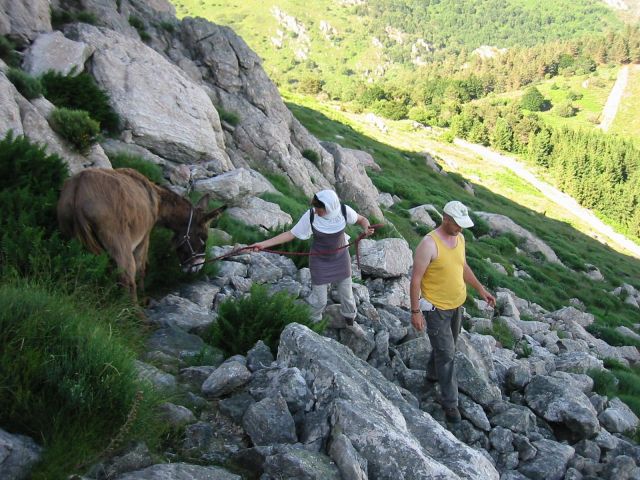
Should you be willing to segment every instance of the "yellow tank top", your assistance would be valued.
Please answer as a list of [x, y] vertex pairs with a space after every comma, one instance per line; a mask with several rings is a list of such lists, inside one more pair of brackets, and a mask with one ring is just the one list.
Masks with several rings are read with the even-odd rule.
[[465, 259], [465, 243], [463, 235], [459, 235], [456, 246], [452, 248], [446, 245], [433, 230], [429, 235], [435, 242], [437, 249], [437, 258], [429, 263], [421, 282], [421, 295], [439, 309], [445, 310], [457, 308], [466, 301], [466, 287], [463, 277], [463, 270]]

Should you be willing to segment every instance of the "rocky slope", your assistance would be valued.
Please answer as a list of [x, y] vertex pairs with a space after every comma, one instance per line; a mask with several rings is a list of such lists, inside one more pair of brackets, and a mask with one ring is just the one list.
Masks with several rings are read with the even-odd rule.
[[[344, 329], [334, 304], [327, 309], [332, 321], [324, 337], [293, 323], [283, 332], [276, 359], [260, 341], [247, 354], [194, 367], [186, 365], [205, 345], [199, 334], [214, 321], [222, 300], [243, 296], [255, 282], [304, 300], [310, 293], [309, 269], [297, 269], [290, 259], [271, 254], [240, 255], [221, 262], [218, 275], [208, 281], [187, 286], [153, 303], [146, 314], [157, 329], [149, 336], [147, 353], [138, 361], [139, 374], [159, 388], [186, 400], [185, 405], [165, 404], [161, 413], [169, 423], [184, 428], [184, 435], [165, 451], [162, 464], [142, 445], [136, 445], [105, 463], [93, 466], [85, 478], [284, 479], [458, 479], [523, 479], [640, 478], [640, 450], [628, 437], [640, 422], [624, 402], [593, 393], [593, 380], [584, 372], [602, 367], [602, 358], [614, 358], [626, 365], [638, 364], [640, 355], [635, 347], [614, 347], [594, 337], [584, 328], [595, 320], [578, 301], [552, 312], [505, 289], [497, 291], [499, 303], [495, 311], [478, 301], [479, 317], [466, 316], [457, 359], [463, 422], [448, 426], [437, 400], [438, 386], [426, 380], [424, 369], [431, 347], [427, 336], [415, 333], [410, 324], [408, 293], [411, 250], [402, 238], [361, 243], [361, 270], [353, 266], [362, 283], [354, 284], [359, 321], [367, 333], [361, 338]], [[169, 182], [180, 192], [193, 178], [196, 188], [234, 205], [233, 214], [250, 224], [266, 225], [267, 217], [285, 224], [292, 218], [255, 196], [275, 189], [260, 172], [281, 172], [308, 194], [333, 185], [344, 199], [355, 201], [363, 213], [382, 218], [377, 192], [364, 170], [367, 154], [316, 140], [291, 115], [261, 67], [259, 59], [233, 31], [199, 19], [176, 20], [171, 6], [162, 0], [144, 2], [136, 0], [53, 0], [52, 7], [95, 13], [99, 26], [71, 22], [59, 30], [52, 30], [48, 0], [0, 0], [0, 34], [8, 35], [20, 45], [23, 67], [34, 74], [51, 69], [88, 71], [108, 94], [123, 123], [121, 135], [97, 143], [86, 156], [73, 151], [50, 127], [46, 117], [53, 107], [45, 98], [26, 100], [0, 70], [0, 135], [12, 130], [43, 143], [66, 160], [73, 172], [89, 166], [110, 166], [108, 154], [125, 150], [160, 164]], [[28, 478], [29, 467], [42, 453], [35, 440], [0, 430], [0, 478]], [[523, 255], [542, 254], [550, 262], [559, 261], [550, 247], [505, 217], [486, 213], [494, 235], [506, 230], [525, 239]], [[505, 349], [483, 331], [499, 319], [518, 341], [516, 351]], [[613, 292], [638, 308], [640, 293], [627, 284]], [[433, 205], [419, 207], [421, 222], [430, 226], [439, 214]], [[129, 23], [131, 15], [140, 18], [149, 37], [146, 43]], [[220, 119], [228, 111], [240, 117], [235, 126]], [[315, 163], [301, 155], [307, 149], [318, 153]], [[213, 256], [229, 251], [230, 246], [214, 248]], [[513, 274], [525, 279], [528, 272], [516, 270]]]

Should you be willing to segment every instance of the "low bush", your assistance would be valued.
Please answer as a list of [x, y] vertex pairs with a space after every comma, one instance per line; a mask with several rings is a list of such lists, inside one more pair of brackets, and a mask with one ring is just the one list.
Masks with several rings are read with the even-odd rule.
[[314, 165], [318, 166], [320, 163], [320, 155], [315, 151], [311, 149], [304, 149], [302, 152], [302, 156], [307, 159], [311, 161]]
[[217, 106], [216, 109], [218, 113], [220, 120], [225, 122], [233, 126], [237, 126], [240, 122], [240, 116], [236, 113], [226, 110], [221, 107]]
[[25, 98], [30, 99], [36, 98], [42, 95], [43, 89], [41, 82], [38, 79], [31, 76], [25, 72], [17, 68], [10, 68], [7, 74], [7, 78], [13, 83], [16, 88]]
[[324, 329], [324, 322], [314, 324], [309, 320], [309, 307], [298, 302], [286, 292], [279, 292], [271, 295], [266, 286], [254, 284], [249, 294], [241, 299], [230, 299], [221, 304], [218, 311], [218, 318], [211, 328], [207, 336], [210, 343], [224, 351], [227, 356], [238, 354], [245, 354], [258, 340], [262, 340], [275, 354], [282, 330], [290, 323], [298, 323], [307, 326], [318, 333]]
[[52, 128], [66, 140], [74, 146], [74, 148], [80, 152], [86, 152], [96, 140], [100, 130], [99, 123], [91, 118], [87, 112], [82, 110], [72, 110], [65, 108], [56, 108], [50, 115], [49, 120]]
[[151, 38], [147, 31], [146, 32], [146, 27], [143, 21], [138, 17], [134, 15], [129, 15], [129, 24], [136, 29], [141, 39], [146, 42], [150, 40]]
[[58, 107], [86, 111], [95, 120], [99, 122], [101, 128], [110, 133], [117, 133], [120, 128], [120, 119], [118, 114], [114, 111], [109, 102], [109, 97], [96, 83], [92, 76], [86, 73], [63, 75], [56, 72], [50, 71], [41, 76], [41, 81], [44, 88], [46, 98]]
[[11, 67], [18, 67], [20, 64], [20, 58], [15, 49], [15, 46], [12, 41], [7, 38], [3, 36], [0, 36], [0, 57], [5, 63]]

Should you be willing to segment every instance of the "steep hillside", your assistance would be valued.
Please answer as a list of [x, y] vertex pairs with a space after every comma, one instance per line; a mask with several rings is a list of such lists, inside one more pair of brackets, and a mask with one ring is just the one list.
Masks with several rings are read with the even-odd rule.
[[[369, 113], [344, 111], [342, 104], [320, 104], [315, 97], [282, 97], [263, 69], [260, 59], [233, 30], [196, 18], [177, 19], [167, 0], [4, 0], [0, 9], [0, 409], [0, 477], [20, 480], [177, 478], [235, 480], [262, 478], [456, 480], [596, 478], [615, 480], [640, 477], [640, 325], [640, 261], [579, 231], [570, 212], [545, 215], [545, 199], [529, 184], [441, 139], [444, 130], [407, 120], [390, 123]], [[56, 220], [56, 203], [65, 178], [89, 167], [120, 167], [130, 167], [165, 187], [151, 188], [166, 211], [184, 204], [181, 215], [152, 230], [145, 303], [137, 305], [117, 282], [118, 272], [108, 254], [92, 255], [76, 240], [63, 238]], [[453, 198], [468, 204], [475, 226], [464, 231], [466, 258], [481, 283], [499, 299], [495, 308], [468, 291], [456, 358], [462, 421], [448, 422], [435, 383], [427, 379], [426, 366], [433, 348], [429, 336], [411, 326], [409, 292], [414, 246], [441, 220], [443, 205]], [[375, 236], [361, 240], [353, 250], [351, 274], [358, 329], [349, 329], [332, 290], [323, 321], [312, 323], [308, 306], [317, 296], [304, 258], [288, 256], [308, 252], [308, 242], [291, 242], [282, 253], [240, 248], [286, 230], [307, 208], [314, 192], [334, 188], [344, 202], [379, 224]], [[206, 200], [229, 207], [213, 230], [194, 232]], [[208, 262], [196, 277], [183, 271], [175, 248], [205, 253]], [[439, 84], [449, 95], [477, 84]], [[462, 110], [451, 121], [451, 130], [467, 128]], [[349, 226], [348, 233], [356, 240], [362, 229]]]
[[288, 0], [209, 2], [194, 0], [173, 0], [179, 16], [200, 16], [235, 29], [264, 60], [266, 67], [271, 76], [282, 83], [313, 73], [317, 74], [325, 81], [339, 81], [333, 77], [354, 75], [358, 78], [375, 78], [405, 69], [413, 69], [428, 62], [465, 51], [469, 53], [482, 46], [501, 48], [539, 44], [553, 40], [571, 38], [621, 26], [613, 12], [600, 2], [592, 0], [568, 1], [478, 0], [462, 2], [447, 0], [438, 2], [383, 0], [349, 1], [322, 0], [308, 4]]

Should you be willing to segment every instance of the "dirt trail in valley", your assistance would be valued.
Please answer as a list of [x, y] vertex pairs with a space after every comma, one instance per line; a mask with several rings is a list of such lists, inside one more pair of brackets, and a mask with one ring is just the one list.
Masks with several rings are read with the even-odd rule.
[[638, 258], [640, 258], [640, 246], [624, 236], [616, 232], [609, 226], [605, 224], [588, 209], [581, 206], [570, 196], [538, 178], [521, 163], [514, 158], [497, 153], [484, 146], [470, 143], [460, 139], [456, 139], [455, 144], [482, 157], [484, 160], [507, 168], [539, 190], [545, 196], [563, 208], [577, 216], [597, 232], [616, 244], [621, 246]]
[[629, 65], [625, 65], [620, 70], [618, 76], [605, 104], [601, 116], [601, 121], [598, 126], [603, 132], [607, 132], [611, 126], [615, 118], [627, 86], [629, 74]]

